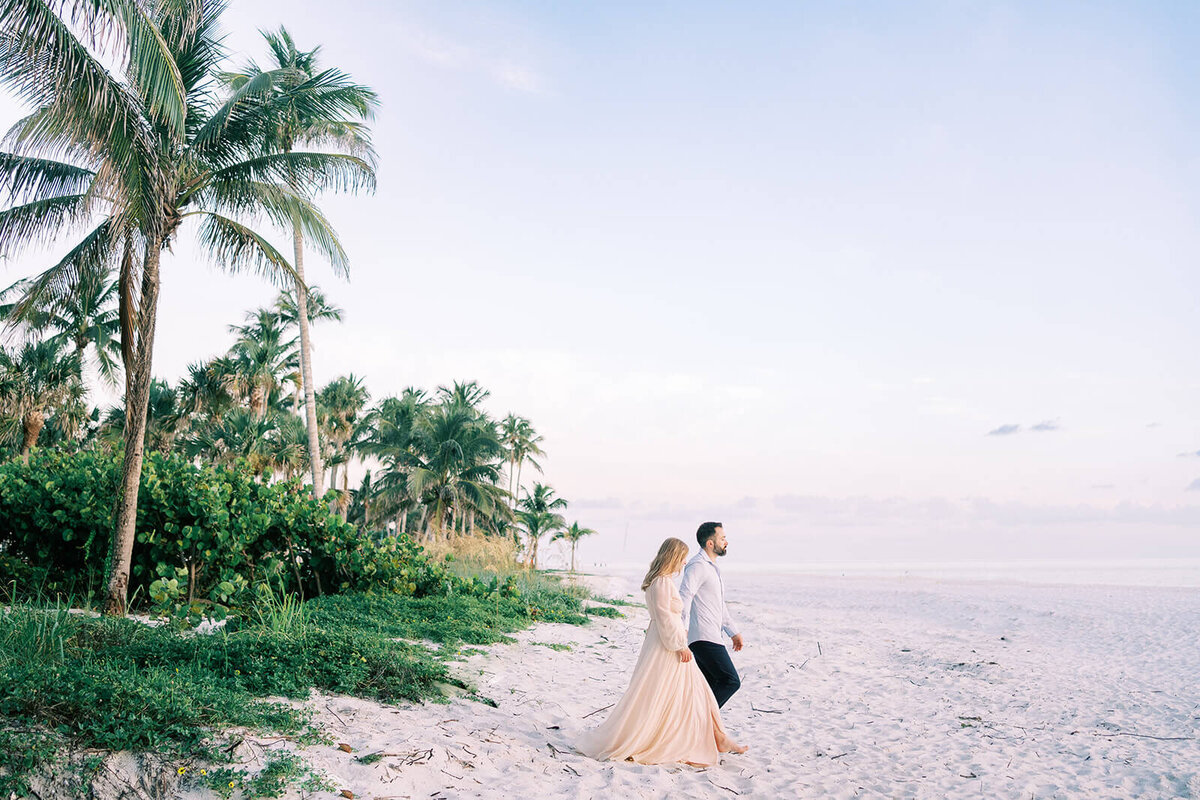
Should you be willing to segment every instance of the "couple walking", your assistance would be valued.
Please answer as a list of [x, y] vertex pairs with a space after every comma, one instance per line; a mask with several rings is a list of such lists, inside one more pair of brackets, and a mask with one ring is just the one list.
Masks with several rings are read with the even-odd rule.
[[[743, 753], [748, 749], [732, 740], [723, 727], [719, 710], [741, 684], [723, 641], [722, 633], [731, 637], [734, 651], [742, 650], [743, 640], [733, 627], [724, 599], [724, 585], [715, 560], [727, 553], [727, 540], [720, 522], [704, 522], [696, 532], [701, 551], [688, 561], [688, 545], [673, 537], [663, 542], [642, 584], [651, 621], [627, 691], [601, 726], [584, 734], [576, 744], [580, 752], [598, 759], [629, 760], [644, 764], [683, 762], [698, 766], [716, 765], [720, 752]], [[682, 570], [684, 574], [679, 591], [671, 579]]]

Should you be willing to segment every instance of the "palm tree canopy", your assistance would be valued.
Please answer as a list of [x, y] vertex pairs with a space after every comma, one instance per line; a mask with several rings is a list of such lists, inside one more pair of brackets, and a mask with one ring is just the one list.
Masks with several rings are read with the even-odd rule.
[[566, 540], [576, 545], [583, 537], [590, 535], [594, 535], [598, 532], [589, 528], [582, 528], [578, 522], [573, 522], [570, 526], [557, 532], [552, 536], [551, 541]]

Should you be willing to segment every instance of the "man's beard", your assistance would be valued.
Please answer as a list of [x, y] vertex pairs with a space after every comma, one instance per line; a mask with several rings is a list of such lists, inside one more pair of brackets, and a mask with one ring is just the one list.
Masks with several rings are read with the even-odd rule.
[[719, 547], [721, 548], [714, 547], [714, 555], [720, 557], [725, 556], [727, 552], [727, 546], [725, 547]]

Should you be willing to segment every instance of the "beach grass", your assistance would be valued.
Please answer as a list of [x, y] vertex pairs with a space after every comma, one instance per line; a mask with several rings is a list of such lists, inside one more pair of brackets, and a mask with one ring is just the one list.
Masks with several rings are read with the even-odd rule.
[[[293, 597], [263, 595], [257, 605], [208, 633], [72, 611], [64, 602], [29, 600], [12, 603], [0, 617], [0, 796], [28, 794], [30, 776], [61, 766], [55, 754], [65, 747], [156, 754], [185, 763], [209, 764], [202, 779], [215, 788], [251, 788], [267, 797], [267, 777], [237, 773], [215, 745], [222, 730], [233, 727], [301, 739], [317, 735], [310, 727], [311, 715], [302, 705], [280, 702], [277, 697], [303, 701], [314, 690], [382, 701], [444, 701], [447, 690], [488, 702], [451, 674], [446, 661], [459, 656], [462, 646], [511, 641], [511, 634], [539, 620], [583, 624], [586, 592], [533, 572], [478, 586], [474, 591], [415, 598], [386, 593], [331, 595], [302, 602]], [[318, 778], [283, 762], [272, 768], [271, 787], [285, 778], [319, 783]], [[180, 778], [200, 781], [198, 768]], [[22, 742], [20, 747], [2, 747], [9, 740]]]

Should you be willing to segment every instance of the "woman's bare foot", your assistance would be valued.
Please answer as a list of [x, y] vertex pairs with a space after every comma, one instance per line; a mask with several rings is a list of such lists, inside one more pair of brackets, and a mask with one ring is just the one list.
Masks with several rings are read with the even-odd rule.
[[748, 746], [734, 744], [729, 752], [735, 754], [744, 754], [749, 750]]

